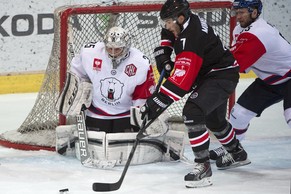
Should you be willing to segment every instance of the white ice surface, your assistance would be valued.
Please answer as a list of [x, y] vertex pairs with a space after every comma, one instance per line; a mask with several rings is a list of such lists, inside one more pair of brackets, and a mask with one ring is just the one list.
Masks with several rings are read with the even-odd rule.
[[[158, 163], [138, 166], [130, 166], [120, 189], [110, 193], [124, 194], [203, 194], [291, 194], [291, 132], [284, 120], [283, 113], [282, 103], [278, 103], [265, 111], [260, 118], [255, 118], [252, 122], [246, 138], [242, 143], [249, 155], [249, 159], [253, 162], [250, 165], [230, 170], [217, 170], [215, 164], [212, 164], [213, 176], [212, 175], [213, 186], [204, 188], [194, 189], [187, 189], [184, 185], [183, 178], [192, 168], [191, 164], [183, 162]], [[61, 156], [54, 152], [46, 151], [23, 151], [0, 147], [0, 194], [58, 194], [60, 189], [69, 188], [69, 194], [93, 194], [92, 187], [92, 182], [117, 182], [120, 176], [124, 167], [118, 167], [108, 170], [93, 169], [83, 167], [77, 159], [68, 157]], [[16, 129], [19, 127], [33, 106], [37, 94], [14, 94], [0, 95], [0, 132]], [[237, 97], [249, 83], [252, 79], [242, 79], [237, 90]], [[189, 159], [193, 160], [193, 154], [187, 144], [185, 154]], [[212, 142], [211, 147], [218, 147], [218, 142]]]

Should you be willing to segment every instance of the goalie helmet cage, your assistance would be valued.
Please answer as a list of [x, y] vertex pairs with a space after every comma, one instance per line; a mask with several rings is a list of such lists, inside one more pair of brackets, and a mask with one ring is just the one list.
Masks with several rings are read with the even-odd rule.
[[[29, 114], [20, 127], [16, 130], [8, 131], [0, 135], [0, 144], [7, 147], [25, 150], [55, 150], [55, 128], [60, 124], [72, 123], [73, 119], [66, 119], [58, 114], [55, 109], [55, 105], [61, 89], [64, 85], [66, 72], [70, 65], [70, 62], [75, 53], [78, 53], [83, 45], [92, 41], [103, 41], [103, 36], [110, 27], [115, 26], [120, 26], [127, 29], [133, 35], [135, 40], [133, 46], [139, 49], [149, 57], [152, 63], [155, 61], [152, 53], [155, 47], [159, 45], [161, 28], [158, 20], [159, 12], [164, 1], [158, 1], [152, 2], [145, 1], [136, 3], [130, 2], [94, 5], [80, 5], [64, 6], [56, 9], [54, 13], [54, 39], [51, 54], [45, 74], [43, 82], [33, 107]], [[223, 42], [224, 45], [229, 46], [231, 42], [231, 33], [236, 23], [234, 18], [230, 16], [230, 12], [232, 4], [228, 1], [214, 1], [190, 2], [190, 6], [193, 12], [205, 19], [212, 26]], [[178, 118], [176, 122], [181, 122], [183, 104], [186, 102], [186, 96], [179, 101], [172, 104], [167, 110], [173, 119]], [[228, 111], [232, 108], [235, 98], [234, 93], [229, 100], [228, 107]], [[154, 64], [152, 64], [154, 69], [156, 81], [158, 78], [158, 73]]]

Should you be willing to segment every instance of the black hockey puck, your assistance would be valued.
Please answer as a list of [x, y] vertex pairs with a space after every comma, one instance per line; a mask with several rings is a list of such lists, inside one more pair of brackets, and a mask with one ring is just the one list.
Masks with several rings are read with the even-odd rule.
[[60, 193], [67, 192], [70, 190], [67, 188], [59, 190]]

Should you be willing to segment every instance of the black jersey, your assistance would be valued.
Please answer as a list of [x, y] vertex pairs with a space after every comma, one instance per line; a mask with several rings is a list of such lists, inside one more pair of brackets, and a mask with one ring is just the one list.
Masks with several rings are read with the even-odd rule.
[[161, 92], [162, 92], [172, 97], [173, 99], [178, 100], [191, 90], [191, 86], [198, 82], [202, 81], [206, 77], [212, 76], [231, 79], [231, 73], [225, 70], [234, 69], [235, 79], [238, 75], [238, 67], [234, 65], [234, 58], [228, 49], [224, 47], [218, 35], [216, 35], [212, 27], [207, 24], [205, 20], [194, 14], [192, 14], [186, 23], [183, 25], [184, 29], [179, 36], [175, 38], [172, 33], [165, 29], [162, 30], [162, 38], [161, 45], [173, 47], [176, 55], [174, 68], [174, 72], [161, 87]]

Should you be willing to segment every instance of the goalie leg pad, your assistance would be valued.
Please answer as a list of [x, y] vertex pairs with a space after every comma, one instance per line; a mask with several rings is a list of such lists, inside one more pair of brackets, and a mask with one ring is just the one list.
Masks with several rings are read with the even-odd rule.
[[74, 134], [77, 130], [76, 125], [61, 125], [57, 127], [56, 128], [56, 150], [59, 154], [67, 156], [75, 155], [75, 142], [77, 139], [74, 135]]
[[[88, 137], [88, 147], [89, 153], [91, 157], [93, 165], [96, 163], [95, 167], [100, 168], [110, 168], [116, 165], [125, 165], [134, 142], [136, 138], [137, 133], [110, 133], [91, 131], [87, 131]], [[157, 140], [144, 140], [140, 142], [137, 148], [133, 159], [130, 163], [134, 165], [153, 163], [162, 161], [164, 157], [163, 154], [165, 153], [166, 147], [163, 143], [163, 141]], [[80, 160], [79, 146], [79, 142], [77, 140], [75, 144], [76, 150], [76, 157]], [[161, 145], [165, 147], [165, 149], [161, 149]]]
[[[107, 134], [106, 135], [106, 159], [109, 160], [115, 160], [117, 161], [117, 165], [125, 165], [129, 156], [131, 150], [134, 142], [136, 138], [137, 133], [109, 133]], [[135, 165], [153, 163], [162, 161], [163, 153], [163, 151], [157, 146], [148, 141], [140, 141], [140, 143], [137, 147], [133, 158], [131, 162], [131, 164]]]
[[[104, 168], [111, 168], [117, 165], [123, 165], [126, 163], [134, 142], [136, 138], [137, 133], [109, 133], [93, 131], [87, 131], [88, 137], [88, 146], [89, 154], [92, 160], [90, 163], [91, 167]], [[164, 161], [169, 161], [178, 160], [183, 157], [185, 142], [185, 132], [183, 131], [170, 130], [166, 135], [161, 137], [155, 138], [148, 137], [141, 140], [136, 150], [132, 163], [133, 165], [145, 164]], [[75, 148], [76, 157], [80, 160], [79, 146], [79, 142], [77, 140], [75, 144], [76, 150]], [[76, 130], [74, 135], [77, 139], [78, 135]]]
[[179, 160], [183, 158], [184, 158], [185, 141], [186, 143], [187, 141], [186, 137], [186, 133], [183, 131], [171, 130], [170, 129], [164, 138], [164, 144], [165, 144], [167, 149], [163, 156], [163, 161], [168, 161]]
[[[88, 146], [89, 154], [93, 160], [105, 160], [105, 155], [106, 149], [105, 151], [105, 146], [104, 142], [105, 142], [106, 133], [101, 131], [102, 132], [91, 131], [87, 131], [88, 139]], [[76, 156], [80, 161], [80, 153], [78, 147], [79, 149], [79, 142], [77, 141], [75, 142], [76, 152]], [[79, 134], [75, 133], [75, 136], [78, 137], [78, 135]]]
[[[88, 148], [91, 161], [88, 163], [88, 167], [101, 168], [111, 168], [117, 165], [124, 165], [127, 160], [133, 144], [136, 138], [137, 133], [109, 133], [93, 131], [87, 131], [88, 139]], [[142, 139], [136, 150], [132, 163], [136, 165], [165, 161], [171, 161], [183, 158], [184, 148], [186, 140], [185, 131], [178, 131], [172, 129], [164, 136], [153, 138], [149, 137]], [[67, 156], [76, 156], [80, 161], [80, 153], [78, 137], [79, 137], [76, 125], [65, 125], [56, 127], [56, 149], [58, 153]], [[181, 129], [181, 127], [171, 125], [171, 127]], [[180, 124], [184, 126], [184, 123]], [[86, 163], [82, 165], [86, 166]]]
[[[117, 161], [113, 160], [106, 160], [105, 155], [106, 157], [105, 142], [106, 133], [105, 132], [87, 131], [88, 139], [88, 152], [90, 156], [87, 160], [82, 163], [86, 167], [103, 169], [112, 168], [115, 166]], [[78, 141], [76, 141], [76, 146], [75, 144], [76, 150], [76, 156], [80, 161], [81, 159], [81, 155], [79, 147], [80, 145]]]

